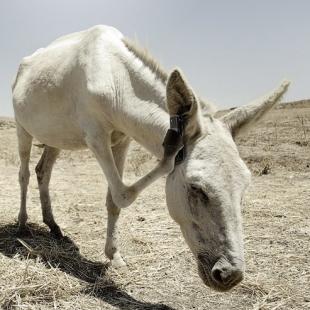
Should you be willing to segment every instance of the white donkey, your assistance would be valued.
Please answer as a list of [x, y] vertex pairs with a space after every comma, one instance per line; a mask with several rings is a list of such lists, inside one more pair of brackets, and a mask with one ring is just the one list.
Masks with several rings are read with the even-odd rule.
[[[240, 157], [232, 136], [253, 120], [257, 120], [279, 100], [289, 85], [285, 81], [276, 91], [262, 99], [249, 105], [237, 109], [219, 119], [215, 118], [210, 111], [204, 119], [201, 112], [202, 103], [210, 110], [210, 106], [201, 102], [187, 83], [179, 70], [175, 70], [168, 76], [148, 54], [137, 47], [114, 28], [106, 26], [96, 26], [87, 30], [62, 37], [30, 56], [23, 59], [12, 87], [20, 157], [21, 163], [19, 177], [21, 192], [21, 203], [19, 215], [19, 232], [26, 230], [26, 197], [29, 178], [29, 160], [33, 136], [45, 146], [43, 154], [36, 168], [44, 223], [46, 223], [57, 238], [63, 236], [53, 217], [49, 193], [49, 183], [53, 165], [61, 149], [73, 149], [89, 148], [95, 155], [107, 179], [109, 187], [107, 197], [108, 223], [105, 253], [115, 266], [125, 264], [117, 248], [116, 235], [116, 225], [121, 208], [129, 206], [141, 191], [161, 176], [169, 174], [166, 184], [167, 205], [171, 216], [179, 225], [186, 241], [197, 260], [199, 273], [204, 283], [213, 288], [222, 291], [230, 289], [242, 280], [244, 271], [244, 262], [241, 211], [242, 196], [250, 181], [250, 172]], [[122, 180], [125, 157], [131, 137], [161, 160], [154, 169], [131, 186], [125, 185]], [[183, 137], [176, 130], [166, 136], [169, 126], [169, 118], [179, 115], [179, 127], [184, 127]], [[184, 160], [176, 165], [175, 159], [183, 144], [187, 147]]]

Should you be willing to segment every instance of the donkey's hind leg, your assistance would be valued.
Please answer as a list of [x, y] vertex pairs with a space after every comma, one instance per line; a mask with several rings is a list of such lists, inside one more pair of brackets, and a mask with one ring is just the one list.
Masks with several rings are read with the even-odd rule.
[[53, 166], [59, 154], [60, 150], [52, 147], [46, 146], [45, 145], [43, 153], [35, 169], [37, 176], [38, 185], [40, 193], [41, 207], [42, 209], [43, 221], [50, 229], [53, 236], [58, 239], [62, 238], [62, 234], [60, 228], [56, 223], [53, 216], [50, 198], [49, 191], [49, 185]]
[[[105, 248], [105, 252], [106, 256], [110, 259], [112, 266], [117, 267], [125, 266], [126, 265], [122, 258], [118, 249], [117, 242], [117, 233], [118, 235], [117, 227], [117, 223], [119, 216], [120, 212], [120, 208], [116, 206], [112, 199], [111, 192], [109, 188], [106, 199], [106, 203], [108, 214], [107, 236]], [[130, 138], [125, 138], [120, 143], [112, 147], [112, 150], [115, 163], [121, 178], [123, 174], [125, 160], [129, 144], [130, 144]]]
[[18, 139], [18, 146], [20, 161], [19, 179], [20, 189], [20, 209], [18, 217], [18, 221], [19, 225], [18, 234], [21, 235], [27, 232], [26, 223], [28, 217], [26, 208], [27, 190], [28, 187], [30, 174], [29, 169], [29, 165], [30, 155], [32, 144], [32, 137], [16, 122], [17, 135]]

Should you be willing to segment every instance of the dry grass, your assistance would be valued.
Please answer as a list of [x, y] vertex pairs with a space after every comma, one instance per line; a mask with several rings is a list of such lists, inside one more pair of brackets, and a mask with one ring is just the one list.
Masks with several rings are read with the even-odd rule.
[[[14, 126], [7, 125], [7, 120], [0, 122], [0, 200], [2, 212], [0, 222], [0, 303], [3, 309], [177, 309], [310, 309], [309, 205], [310, 165], [309, 151], [310, 123], [310, 105], [302, 105], [288, 105], [272, 112], [267, 119], [246, 136], [239, 138], [240, 153], [254, 173], [252, 185], [245, 198], [244, 222], [247, 271], [245, 281], [231, 292], [220, 294], [205, 287], [199, 279], [193, 257], [187, 248], [178, 228], [169, 216], [165, 205], [164, 178], [145, 191], [131, 207], [123, 211], [120, 220], [120, 246], [128, 266], [120, 270], [115, 270], [109, 266], [103, 254], [106, 224], [106, 214], [104, 207], [106, 184], [95, 160], [88, 151], [74, 152], [64, 152], [56, 164], [52, 180], [51, 188], [55, 217], [67, 237], [61, 241], [55, 241], [49, 234], [41, 220], [39, 199], [35, 177], [31, 178], [28, 203], [30, 222], [30, 235], [21, 239], [16, 238], [16, 219], [19, 202], [19, 191], [17, 179], [18, 167]], [[155, 159], [133, 143], [125, 174], [127, 181], [131, 182], [155, 164]], [[34, 147], [30, 166], [32, 172], [42, 150]], [[261, 173], [269, 165], [268, 174]]]

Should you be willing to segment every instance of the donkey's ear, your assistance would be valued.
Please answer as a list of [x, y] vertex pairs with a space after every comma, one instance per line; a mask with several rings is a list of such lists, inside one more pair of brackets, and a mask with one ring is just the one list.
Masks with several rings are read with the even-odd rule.
[[221, 117], [221, 120], [227, 125], [231, 132], [233, 136], [246, 131], [255, 123], [265, 115], [276, 103], [280, 101], [282, 97], [287, 90], [290, 83], [287, 81], [283, 81], [279, 87], [269, 94], [260, 99], [256, 100], [248, 105], [240, 107], [235, 109], [231, 112]]
[[185, 135], [187, 139], [193, 139], [198, 136], [201, 132], [201, 128], [200, 113], [199, 103], [197, 98], [192, 90], [185, 80], [180, 70], [176, 69], [170, 74], [168, 79], [166, 91], [167, 101], [167, 106], [170, 116], [179, 115], [183, 115], [186, 120]]

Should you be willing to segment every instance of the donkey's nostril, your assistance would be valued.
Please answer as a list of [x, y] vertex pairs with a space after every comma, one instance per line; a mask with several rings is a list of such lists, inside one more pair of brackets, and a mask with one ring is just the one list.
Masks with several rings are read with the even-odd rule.
[[221, 271], [219, 269], [216, 269], [212, 270], [212, 275], [213, 279], [217, 282], [222, 283]]
[[220, 284], [225, 285], [226, 285], [232, 281], [234, 277], [233, 271], [226, 268], [214, 268], [212, 271], [212, 276], [214, 280]]

